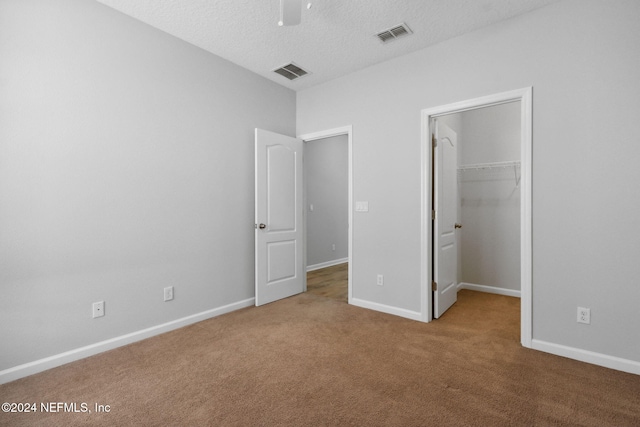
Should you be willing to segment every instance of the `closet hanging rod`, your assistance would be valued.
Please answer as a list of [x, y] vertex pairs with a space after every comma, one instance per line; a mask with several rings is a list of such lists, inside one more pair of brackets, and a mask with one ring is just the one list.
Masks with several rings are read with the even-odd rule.
[[520, 161], [509, 161], [505, 162], [482, 163], [462, 165], [458, 167], [458, 170], [474, 170], [485, 169], [504, 168], [519, 167], [521, 163]]
[[478, 170], [495, 169], [500, 168], [502, 169], [513, 168], [515, 183], [516, 187], [519, 187], [521, 177], [518, 173], [518, 169], [521, 165], [521, 161], [510, 161], [506, 162], [482, 163], [474, 164], [462, 165], [458, 167], [458, 171], [473, 170]]

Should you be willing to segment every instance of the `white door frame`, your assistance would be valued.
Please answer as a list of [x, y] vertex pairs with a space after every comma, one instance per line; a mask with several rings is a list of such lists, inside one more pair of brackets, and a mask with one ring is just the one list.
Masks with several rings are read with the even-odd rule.
[[[348, 139], [348, 261], [348, 303], [352, 304], [352, 264], [353, 232], [353, 196], [352, 198], [353, 188], [352, 159], [352, 125], [305, 134], [296, 137], [306, 142], [342, 135], [346, 135]], [[307, 233], [306, 210], [305, 208], [303, 217], [304, 235], [304, 265], [307, 266], [306, 239]], [[306, 189], [304, 195], [306, 207]]]
[[430, 278], [432, 277], [431, 212], [433, 208], [431, 200], [432, 182], [431, 163], [431, 150], [432, 118], [448, 114], [516, 101], [521, 101], [521, 179], [520, 183], [521, 193], [521, 221], [520, 225], [521, 253], [521, 344], [530, 349], [532, 345], [532, 87], [524, 88], [427, 109], [421, 110], [421, 287], [421, 320], [427, 322], [433, 321], [433, 297]]

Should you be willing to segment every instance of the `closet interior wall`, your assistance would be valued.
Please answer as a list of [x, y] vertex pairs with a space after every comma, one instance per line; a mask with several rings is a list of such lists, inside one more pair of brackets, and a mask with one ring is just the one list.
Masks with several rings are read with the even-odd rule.
[[458, 136], [458, 221], [463, 227], [458, 234], [459, 261], [458, 266], [458, 279], [461, 287], [518, 296], [520, 291], [520, 190], [519, 186], [520, 168], [520, 102], [513, 102], [444, 116], [439, 119], [455, 130]]

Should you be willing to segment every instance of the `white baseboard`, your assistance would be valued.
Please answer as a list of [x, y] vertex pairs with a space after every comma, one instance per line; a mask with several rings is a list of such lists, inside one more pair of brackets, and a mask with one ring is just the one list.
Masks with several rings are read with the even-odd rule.
[[360, 307], [389, 314], [395, 315], [413, 320], [421, 321], [421, 313], [400, 308], [377, 303], [372, 302], [355, 298], [350, 299], [350, 304]]
[[463, 289], [502, 295], [520, 298], [522, 293], [518, 290], [515, 290], [483, 285], [473, 284], [464, 282], [458, 283], [458, 290]]
[[78, 360], [167, 332], [195, 323], [240, 309], [255, 305], [255, 297], [223, 306], [145, 329], [110, 339], [90, 345], [45, 358], [0, 371], [0, 384], [6, 383]]
[[640, 375], [640, 362], [630, 360], [590, 351], [542, 341], [543, 340], [533, 339], [532, 344], [533, 349], [576, 360], [604, 367], [634, 374]]
[[346, 263], [349, 261], [349, 257], [345, 258], [344, 258], [325, 262], [308, 266], [307, 266], [306, 270], [307, 272], [316, 270], [324, 268], [330, 267], [341, 264]]

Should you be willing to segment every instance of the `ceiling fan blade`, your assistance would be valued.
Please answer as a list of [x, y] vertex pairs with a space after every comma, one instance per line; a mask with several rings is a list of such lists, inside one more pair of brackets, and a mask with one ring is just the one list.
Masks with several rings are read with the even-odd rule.
[[302, 0], [280, 0], [280, 20], [278, 24], [281, 26], [291, 26], [300, 24], [301, 20], [302, 6]]

